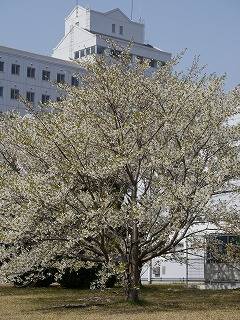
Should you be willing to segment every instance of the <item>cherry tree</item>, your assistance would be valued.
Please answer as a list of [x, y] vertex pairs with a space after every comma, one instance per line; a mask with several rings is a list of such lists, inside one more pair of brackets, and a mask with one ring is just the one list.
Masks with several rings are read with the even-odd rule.
[[[192, 228], [199, 222], [210, 222], [220, 229], [233, 227], [233, 217], [239, 218], [239, 207], [235, 206], [239, 190], [236, 182], [239, 177], [239, 124], [230, 125], [228, 120], [239, 113], [239, 87], [226, 94], [224, 90], [224, 77], [218, 77], [214, 74], [206, 76], [195, 60], [186, 74], [173, 71], [180, 58], [173, 59], [150, 75], [148, 61], [130, 62], [129, 48], [124, 48], [108, 61], [102, 57], [81, 62], [87, 73], [77, 75], [81, 84], [79, 88], [64, 84], [58, 86], [68, 94], [63, 95], [60, 102], [51, 102], [37, 109], [22, 117], [17, 113], [3, 115], [0, 122], [1, 145], [0, 216], [0, 244], [1, 276], [13, 280], [25, 273], [30, 278], [42, 275], [47, 268], [54, 267], [61, 273], [67, 268], [76, 269], [101, 265], [99, 281], [104, 283], [108, 276], [114, 274], [125, 289], [128, 300], [137, 300], [142, 266], [154, 258], [170, 254], [184, 238], [197, 235], [198, 230]], [[228, 201], [216, 200], [220, 194], [229, 194]]]

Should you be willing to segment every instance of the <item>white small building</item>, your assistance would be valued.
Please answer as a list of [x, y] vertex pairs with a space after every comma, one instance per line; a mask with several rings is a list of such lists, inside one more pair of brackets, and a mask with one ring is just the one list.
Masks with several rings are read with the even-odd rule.
[[188, 249], [187, 239], [185, 239], [177, 246], [176, 250], [176, 254], [169, 254], [164, 257], [157, 257], [153, 259], [150, 263], [145, 265], [143, 268], [141, 276], [141, 281], [144, 283], [177, 282], [187, 283], [194, 282], [204, 282], [205, 276], [205, 255], [203, 250], [199, 250], [198, 254], [195, 254]]

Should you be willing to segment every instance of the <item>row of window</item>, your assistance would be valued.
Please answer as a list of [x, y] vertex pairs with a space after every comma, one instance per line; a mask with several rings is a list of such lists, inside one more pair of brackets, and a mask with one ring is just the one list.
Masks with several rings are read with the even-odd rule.
[[[79, 51], [74, 52], [74, 58], [77, 59], [78, 59], [91, 54], [104, 54], [105, 52], [106, 49], [110, 54], [111, 55], [116, 57], [121, 54], [121, 51], [111, 49], [110, 52], [108, 48], [96, 45], [86, 48], [85, 48]], [[146, 58], [142, 56], [138, 56], [131, 54], [130, 53], [131, 61], [131, 62], [135, 62], [135, 59], [142, 61], [149, 58]], [[153, 59], [150, 59], [149, 66], [152, 67], [157, 68], [157, 64], [158, 64], [157, 60]], [[162, 62], [162, 65], [164, 65], [164, 62]]]
[[[20, 95], [20, 90], [15, 88], [12, 88], [10, 94], [10, 98], [15, 100], [19, 99]], [[29, 91], [27, 91], [26, 94], [26, 100], [31, 103], [34, 103], [35, 101], [35, 92]], [[45, 103], [50, 100], [50, 95], [46, 94], [42, 94], [42, 103]], [[0, 97], [3, 97], [3, 87], [0, 87]]]
[[[36, 69], [32, 67], [27, 67], [27, 77], [30, 78], [35, 78], [36, 76]], [[11, 73], [15, 75], [20, 75], [20, 65], [16, 64], [12, 64], [11, 69]], [[46, 70], [42, 70], [42, 80], [47, 81], [51, 80], [50, 79], [50, 71]], [[60, 83], [64, 83], [65, 81], [65, 74], [57, 73], [57, 82]], [[4, 69], [4, 62], [2, 61], [0, 61], [0, 72], [2, 71], [3, 73]], [[77, 85], [76, 82], [76, 80], [72, 80], [72, 85]], [[77, 79], [73, 77], [72, 77], [72, 79]]]
[[[112, 24], [112, 33], [116, 33], [116, 25], [114, 24]], [[123, 35], [123, 26], [119, 26], [119, 34], [122, 35]]]
[[209, 263], [221, 263], [226, 262], [228, 256], [231, 255], [235, 258], [240, 255], [240, 236], [238, 235], [210, 235], [207, 239], [207, 243], [206, 262]]
[[[13, 88], [11, 89], [11, 93], [10, 95], [11, 99], [19, 99], [20, 91], [19, 89]], [[26, 98], [30, 103], [34, 103], [35, 101], [35, 93], [31, 91], [27, 91], [26, 94]], [[71, 85], [74, 86], [79, 86], [79, 79], [73, 76], [72, 77]], [[50, 96], [46, 94], [43, 94], [42, 97], [42, 103], [45, 103], [50, 100]], [[0, 87], [0, 97], [3, 97], [4, 93], [4, 89], [1, 85]], [[59, 77], [58, 82], [64, 82], [64, 79], [61, 77]]]
[[104, 54], [104, 52], [106, 48], [105, 47], [94, 45], [96, 46], [90, 46], [92, 47], [85, 48], [79, 51], [74, 52], [74, 58], [76, 59], [81, 58], [90, 54]]
[[[18, 99], [19, 95], [19, 89], [11, 89], [11, 98], [14, 99]], [[71, 85], [74, 86], [79, 86], [79, 79], [73, 76], [72, 75], [71, 81]], [[62, 82], [63, 84], [65, 81], [65, 75], [61, 74], [57, 74], [57, 82], [60, 83]], [[31, 96], [31, 92], [28, 92], [26, 97], [29, 102], [34, 102], [34, 98], [33, 100], [34, 95], [33, 94], [32, 98], [28, 98]], [[0, 86], [0, 97], [3, 97], [3, 88], [4, 87]], [[29, 93], [29, 97], [28, 95]]]

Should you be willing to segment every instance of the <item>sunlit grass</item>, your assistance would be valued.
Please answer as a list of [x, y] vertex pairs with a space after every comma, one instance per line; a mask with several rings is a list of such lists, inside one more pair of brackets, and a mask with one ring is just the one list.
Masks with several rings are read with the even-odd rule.
[[127, 303], [123, 292], [121, 288], [108, 289], [104, 291], [76, 290], [65, 289], [58, 287], [22, 289], [18, 289], [11, 286], [0, 286], [0, 320], [21, 320], [25, 319], [37, 320], [41, 319], [60, 320], [64, 319], [71, 320], [80, 319], [93, 320], [125, 320], [129, 319], [134, 320], [180, 319], [191, 320], [198, 319], [236, 320], [240, 318], [240, 290], [209, 290], [187, 289], [182, 285], [168, 285], [158, 285], [144, 286], [141, 290], [140, 299], [140, 303], [136, 304]]

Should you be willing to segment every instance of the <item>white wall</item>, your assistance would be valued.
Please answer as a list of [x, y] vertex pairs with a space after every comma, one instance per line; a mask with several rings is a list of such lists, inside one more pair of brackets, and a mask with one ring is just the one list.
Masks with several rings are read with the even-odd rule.
[[[109, 45], [99, 39], [99, 34], [106, 38], [117, 42], [121, 46], [127, 46], [130, 40], [134, 39], [134, 44], [131, 51], [134, 55], [165, 62], [171, 59], [171, 54], [163, 51], [152, 46], [146, 45], [144, 43], [144, 24], [131, 21], [120, 9], [115, 9], [105, 13], [98, 12], [93, 10], [87, 10], [79, 6], [73, 10], [65, 20], [65, 36], [53, 50], [53, 57], [68, 60], [70, 58], [74, 58], [74, 52], [99, 44], [107, 47]], [[120, 26], [123, 26], [123, 35], [120, 34]], [[115, 24], [115, 34], [112, 30], [112, 24]]]
[[[24, 106], [21, 105], [19, 101], [11, 98], [11, 89], [18, 89], [20, 94], [24, 98], [26, 98], [26, 91], [35, 92], [35, 106], [42, 98], [42, 94], [50, 95], [51, 100], [55, 100], [59, 95], [57, 89], [52, 82], [42, 80], [42, 71], [46, 70], [50, 71], [50, 80], [54, 82], [57, 78], [57, 73], [65, 74], [65, 81], [70, 84], [71, 82], [72, 73], [74, 73], [81, 69], [75, 63], [34, 54], [0, 46], [0, 61], [4, 61], [4, 71], [0, 73], [0, 86], [3, 87], [3, 97], [0, 97], [0, 111], [7, 111], [19, 107], [24, 114]], [[18, 76], [11, 73], [12, 64], [16, 64], [20, 65], [20, 73]], [[27, 78], [27, 67], [31, 67], [36, 69], [35, 74], [35, 78]]]
[[81, 28], [86, 29], [87, 27], [87, 17], [88, 13], [87, 10], [79, 6], [77, 8], [75, 7], [65, 20], [65, 35], [66, 35], [70, 32], [71, 26], [77, 25]]
[[[104, 14], [94, 11], [90, 11], [90, 30], [97, 33], [107, 35], [113, 37], [115, 37], [126, 40], [130, 40], [132, 39], [136, 42], [144, 44], [144, 25], [139, 23], [133, 22], [122, 13], [119, 9], [116, 9]], [[115, 33], [112, 32], [112, 24], [115, 24]], [[124, 27], [123, 28], [123, 35], [120, 34], [120, 26]]]

